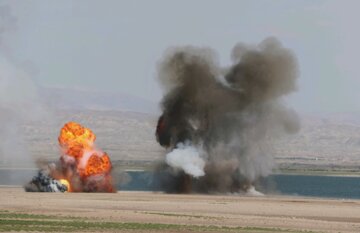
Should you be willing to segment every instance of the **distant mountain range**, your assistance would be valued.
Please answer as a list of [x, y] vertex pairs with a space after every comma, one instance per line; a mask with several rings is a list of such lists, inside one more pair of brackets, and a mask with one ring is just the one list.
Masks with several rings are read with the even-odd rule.
[[316, 165], [319, 167], [337, 168], [342, 167], [347, 167], [360, 172], [360, 113], [332, 113], [334, 114], [305, 115], [301, 116], [302, 122], [301, 130], [295, 135], [285, 137], [275, 144], [277, 162], [289, 165], [306, 168], [310, 165]]
[[121, 93], [92, 91], [63, 88], [57, 88], [41, 87], [39, 90], [40, 97], [47, 106], [50, 106], [55, 109], [66, 109], [89, 110], [98, 110], [102, 111], [106, 110], [117, 111], [130, 111], [146, 113], [155, 113], [159, 112], [158, 104], [149, 100], [134, 96]]
[[[40, 122], [31, 122], [22, 126], [22, 136], [31, 156], [37, 158], [57, 159], [59, 155], [57, 139], [60, 128], [68, 121], [76, 121], [92, 129], [97, 135], [97, 144], [111, 155], [112, 160], [125, 161], [155, 161], [163, 158], [165, 150], [158, 145], [155, 139], [155, 130], [157, 118], [160, 112], [156, 103], [129, 95], [73, 90], [57, 88], [43, 88], [39, 91], [41, 97], [47, 106], [51, 106], [52, 112], [48, 118]], [[313, 167], [318, 168], [345, 167], [355, 170], [360, 170], [360, 113], [352, 113], [316, 114], [299, 114], [302, 122], [301, 130], [297, 134], [285, 137], [274, 142], [275, 159], [281, 168], [290, 169], [295, 167], [299, 169]], [[0, 161], [0, 166], [7, 166], [4, 161]]]

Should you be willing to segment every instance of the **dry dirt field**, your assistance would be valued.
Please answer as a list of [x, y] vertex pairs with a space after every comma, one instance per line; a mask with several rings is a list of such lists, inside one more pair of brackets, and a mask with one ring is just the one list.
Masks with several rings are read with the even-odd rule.
[[180, 195], [145, 192], [122, 192], [108, 194], [82, 193], [26, 193], [21, 188], [9, 187], [0, 187], [0, 232], [7, 232], [33, 231], [38, 232], [159, 232], [360, 232], [360, 200], [341, 200], [315, 199], [279, 196], [263, 197], [251, 197], [232, 195]]

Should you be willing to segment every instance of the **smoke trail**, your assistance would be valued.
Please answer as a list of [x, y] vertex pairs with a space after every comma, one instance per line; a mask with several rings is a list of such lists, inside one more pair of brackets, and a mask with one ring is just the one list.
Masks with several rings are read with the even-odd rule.
[[37, 92], [37, 88], [32, 79], [25, 70], [18, 65], [10, 55], [10, 51], [6, 45], [6, 39], [16, 28], [16, 18], [12, 15], [9, 7], [4, 5], [0, 7], [0, 114], [0, 165], [3, 167], [12, 167], [16, 166], [35, 167], [34, 162], [28, 152], [20, 131], [20, 126], [26, 122], [39, 119], [43, 112]]
[[[204, 154], [201, 158], [206, 160], [205, 175], [194, 182], [192, 189], [205, 192], [218, 191], [224, 192], [242, 189], [249, 189], [256, 180], [270, 174], [274, 166], [271, 144], [273, 140], [284, 134], [297, 132], [299, 128], [299, 120], [295, 112], [284, 105], [282, 98], [296, 90], [296, 80], [298, 76], [297, 62], [291, 51], [283, 47], [277, 39], [269, 37], [256, 46], [250, 46], [239, 43], [234, 48], [232, 52], [233, 65], [224, 69], [218, 64], [215, 51], [209, 48], [200, 48], [192, 47], [174, 48], [168, 51], [159, 66], [159, 78], [165, 90], [165, 95], [162, 101], [163, 114], [159, 119], [156, 135], [160, 145], [178, 151], [177, 145], [189, 141], [188, 146], [197, 147], [201, 144], [204, 149]], [[187, 148], [180, 148], [184, 153]], [[169, 163], [170, 166], [179, 166]]]

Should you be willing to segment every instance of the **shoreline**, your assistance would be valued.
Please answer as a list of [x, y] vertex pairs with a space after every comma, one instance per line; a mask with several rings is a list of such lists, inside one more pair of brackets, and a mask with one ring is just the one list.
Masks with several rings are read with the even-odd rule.
[[[317, 171], [297, 170], [290, 170], [285, 169], [281, 170], [278, 170], [274, 171], [269, 175], [296, 175], [317, 176], [328, 176], [349, 177], [360, 177], [360, 171], [354, 172], [350, 172], [345, 170], [331, 171], [321, 170]], [[119, 170], [123, 172], [152, 172], [150, 171], [152, 170], [147, 167], [136, 167], [132, 168], [132, 167], [127, 168], [120, 166], [116, 167], [114, 167], [114, 170]], [[0, 167], [0, 172], [1, 170], [8, 171], [17, 171], [15, 170], [24, 171], [36, 171], [39, 169], [37, 168], [28, 168], [16, 167], [12, 168], [6, 167]]]
[[334, 172], [306, 172], [298, 171], [290, 172], [285, 171], [281, 172], [274, 172], [270, 175], [292, 175], [297, 176], [295, 175], [308, 176], [322, 176], [341, 177], [360, 177], [360, 173], [356, 172], [356, 174], [354, 171], [354, 174], [350, 172], [351, 173], [347, 173], [339, 172], [340, 173]]
[[135, 193], [154, 194], [162, 194], [172, 196], [180, 195], [185, 196], [223, 196], [228, 197], [251, 198], [258, 198], [291, 199], [299, 199], [312, 200], [347, 201], [360, 201], [360, 198], [343, 198], [331, 197], [309, 196], [293, 195], [277, 193], [272, 193], [268, 194], [264, 193], [260, 193], [263, 195], [254, 195], [250, 193], [206, 193], [208, 194], [200, 193], [188, 193], [184, 194], [178, 193], [167, 193], [163, 191], [149, 191], [127, 190], [118, 190], [114, 193], [97, 193], [75, 192], [63, 192], [65, 193], [59, 192], [25, 192], [23, 185], [0, 185], [0, 194], [2, 189], [13, 189], [20, 190], [26, 193], [37, 193], [41, 195], [44, 194], [65, 194], [63, 195], [70, 194], [87, 194], [91, 195], [102, 194], [106, 195], [126, 193], [128, 194], [132, 193], [137, 194]]

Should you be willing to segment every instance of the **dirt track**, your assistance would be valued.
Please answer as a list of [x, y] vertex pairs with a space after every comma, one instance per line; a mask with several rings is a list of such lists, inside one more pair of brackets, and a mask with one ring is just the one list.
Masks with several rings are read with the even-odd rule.
[[333, 200], [298, 198], [277, 196], [273, 197], [249, 197], [229, 195], [173, 195], [159, 193], [141, 192], [121, 192], [113, 194], [65, 193], [26, 193], [20, 188], [2, 188], [0, 190], [0, 209], [18, 213], [38, 214], [64, 216], [84, 217], [100, 221], [123, 222], [176, 224], [197, 225], [213, 225], [235, 227], [270, 227], [269, 232], [277, 232], [275, 228], [295, 230], [311, 230], [317, 232], [360, 232], [360, 200]]

